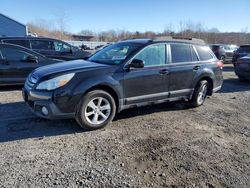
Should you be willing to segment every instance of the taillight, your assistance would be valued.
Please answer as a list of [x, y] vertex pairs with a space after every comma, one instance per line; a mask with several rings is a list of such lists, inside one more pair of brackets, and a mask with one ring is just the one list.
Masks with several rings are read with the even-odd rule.
[[217, 63], [217, 67], [222, 70], [223, 68], [223, 63], [224, 62], [220, 61], [215, 62]]

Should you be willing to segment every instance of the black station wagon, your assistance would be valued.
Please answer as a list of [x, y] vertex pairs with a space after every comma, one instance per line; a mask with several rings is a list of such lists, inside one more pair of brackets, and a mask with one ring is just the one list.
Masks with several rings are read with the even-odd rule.
[[70, 63], [59, 63], [54, 65], [41, 67], [32, 72], [27, 79], [23, 92], [24, 99], [37, 116], [50, 119], [65, 118], [75, 118], [79, 125], [86, 129], [91, 130], [101, 128], [108, 124], [114, 117], [116, 113], [128, 108], [165, 102], [185, 100], [195, 107], [202, 105], [205, 100], [207, 95], [211, 95], [220, 89], [223, 83], [222, 70], [223, 63], [217, 59], [209, 47], [193, 39], [186, 40], [172, 39], [163, 40], [141, 39], [136, 39], [119, 42], [109, 46], [98, 52], [86, 61], [82, 60], [77, 60]]

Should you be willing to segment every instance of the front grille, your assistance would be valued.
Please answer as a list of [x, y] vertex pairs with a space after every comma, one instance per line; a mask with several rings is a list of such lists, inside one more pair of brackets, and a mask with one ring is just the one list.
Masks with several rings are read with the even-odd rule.
[[226, 56], [229, 57], [233, 57], [233, 53], [226, 53]]
[[26, 80], [25, 85], [26, 88], [30, 90], [31, 89], [32, 89], [37, 82], [38, 81], [38, 77], [33, 74], [30, 74]]

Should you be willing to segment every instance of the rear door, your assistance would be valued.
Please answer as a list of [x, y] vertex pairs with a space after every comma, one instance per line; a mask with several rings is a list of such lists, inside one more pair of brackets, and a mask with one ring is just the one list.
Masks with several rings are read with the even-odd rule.
[[146, 67], [142, 68], [133, 68], [129, 71], [124, 73], [124, 79], [123, 83], [125, 103], [126, 105], [145, 102], [159, 100], [168, 98], [169, 93], [168, 92], [168, 83], [169, 79], [168, 75], [167, 58], [166, 44], [155, 44], [146, 47], [137, 55], [132, 59], [138, 59], [144, 61]]
[[193, 46], [189, 44], [177, 43], [170, 44], [171, 61], [169, 69], [170, 79], [169, 89], [171, 98], [186, 96], [189, 96], [192, 92], [192, 83], [197, 72], [199, 71], [201, 64], [195, 51]]

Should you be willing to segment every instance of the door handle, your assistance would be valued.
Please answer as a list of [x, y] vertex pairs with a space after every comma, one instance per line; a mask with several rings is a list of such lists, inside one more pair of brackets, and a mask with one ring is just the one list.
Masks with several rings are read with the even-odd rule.
[[193, 70], [196, 71], [200, 69], [200, 66], [197, 66], [193, 67]]
[[158, 72], [162, 75], [168, 74], [170, 72], [166, 69], [163, 69]]

